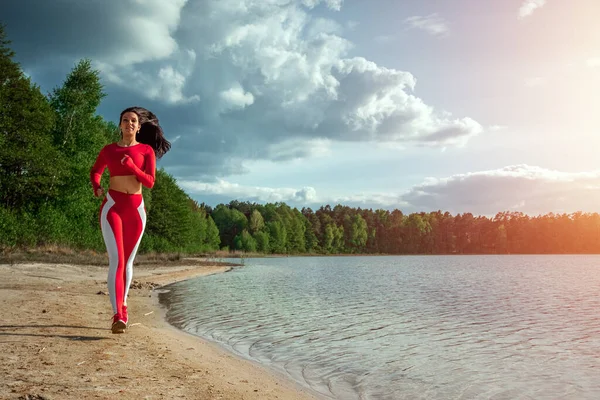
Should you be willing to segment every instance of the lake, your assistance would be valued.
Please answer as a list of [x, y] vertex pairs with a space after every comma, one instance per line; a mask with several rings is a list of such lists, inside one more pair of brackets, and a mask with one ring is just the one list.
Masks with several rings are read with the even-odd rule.
[[227, 273], [203, 277], [170, 285], [158, 298], [168, 308], [167, 317], [170, 323], [183, 330], [218, 343], [236, 353], [281, 372], [328, 399], [600, 399], [600, 256], [590, 255], [520, 256], [416, 256], [362, 257], [304, 257], [245, 259], [245, 266]]

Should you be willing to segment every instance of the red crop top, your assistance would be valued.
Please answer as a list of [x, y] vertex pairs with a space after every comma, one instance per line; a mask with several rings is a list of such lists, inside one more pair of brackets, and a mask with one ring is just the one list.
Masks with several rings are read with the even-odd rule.
[[[152, 147], [146, 144], [140, 143], [130, 147], [123, 147], [113, 143], [104, 147], [100, 152], [90, 172], [90, 177], [95, 193], [100, 186], [100, 181], [105, 168], [108, 167], [110, 176], [116, 176], [135, 175], [138, 181], [148, 188], [152, 188], [154, 184], [156, 163], [154, 151]], [[127, 156], [128, 156], [122, 164], [121, 160]]]

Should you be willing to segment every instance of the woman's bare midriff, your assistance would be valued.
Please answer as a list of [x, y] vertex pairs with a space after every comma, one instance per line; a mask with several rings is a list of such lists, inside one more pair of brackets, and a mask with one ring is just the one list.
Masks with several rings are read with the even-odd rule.
[[125, 176], [115, 176], [110, 178], [109, 188], [116, 191], [129, 194], [138, 194], [142, 193], [142, 185], [137, 179], [134, 175], [127, 175]]

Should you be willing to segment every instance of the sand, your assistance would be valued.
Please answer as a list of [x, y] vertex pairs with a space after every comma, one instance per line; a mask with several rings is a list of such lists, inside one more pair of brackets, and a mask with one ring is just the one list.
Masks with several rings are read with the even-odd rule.
[[310, 393], [290, 380], [255, 363], [236, 356], [212, 343], [173, 328], [164, 320], [164, 311], [158, 303], [157, 294], [152, 288], [192, 277], [225, 271], [230, 267], [136, 267], [128, 304], [131, 324], [124, 334], [111, 334], [110, 329], [112, 313], [106, 287], [106, 267], [53, 264], [17, 264], [0, 266], [0, 399], [225, 399], [229, 400], [278, 399], [316, 399]]

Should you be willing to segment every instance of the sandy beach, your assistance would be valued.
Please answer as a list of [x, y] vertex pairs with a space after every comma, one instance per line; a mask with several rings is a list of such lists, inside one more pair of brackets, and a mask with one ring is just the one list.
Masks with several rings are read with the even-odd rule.
[[224, 399], [230, 400], [275, 399], [316, 399], [312, 395], [294, 383], [261, 366], [238, 357], [212, 343], [173, 328], [164, 320], [164, 310], [159, 306], [156, 292], [151, 289], [170, 283], [202, 275], [225, 272], [229, 267], [218, 266], [206, 267], [160, 267], [144, 266], [136, 267], [129, 299], [130, 326], [124, 334], [112, 334], [109, 329], [112, 315], [106, 287], [106, 267], [32, 263], [28, 264], [0, 265], [0, 394], [3, 399]]

